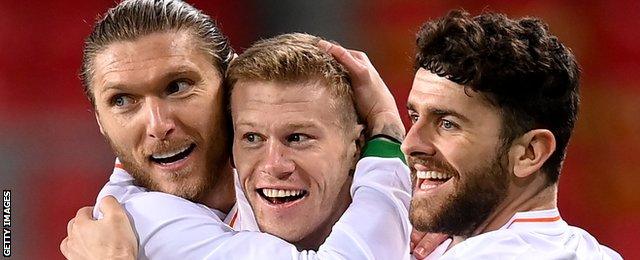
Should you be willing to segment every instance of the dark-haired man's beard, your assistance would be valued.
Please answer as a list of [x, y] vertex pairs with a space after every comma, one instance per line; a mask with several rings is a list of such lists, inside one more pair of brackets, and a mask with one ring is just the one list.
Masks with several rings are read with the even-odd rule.
[[[507, 154], [502, 151], [483, 165], [472, 171], [460, 173], [456, 172], [450, 164], [442, 161], [432, 162], [436, 165], [441, 165], [454, 176], [450, 181], [454, 181], [454, 191], [450, 194], [439, 194], [439, 199], [429, 198], [413, 198], [411, 203], [410, 216], [411, 223], [418, 231], [448, 234], [447, 235], [469, 237], [487, 218], [492, 212], [506, 197], [508, 182], [508, 176], [502, 168], [500, 163]], [[435, 159], [430, 157], [426, 163]]]
[[[216, 180], [215, 169], [221, 168], [224, 158], [218, 158], [223, 156], [218, 155], [214, 156], [207, 155], [207, 160], [204, 165], [201, 163], [188, 166], [172, 174], [169, 179], [170, 185], [161, 185], [159, 177], [154, 177], [151, 172], [134, 159], [129, 149], [125, 149], [116, 145], [106, 134], [105, 137], [115, 154], [119, 159], [123, 167], [133, 178], [135, 186], [143, 187], [151, 191], [157, 191], [170, 194], [187, 199], [191, 201], [198, 202], [207, 192], [211, 190]], [[194, 180], [189, 180], [190, 176], [201, 171], [206, 171], [206, 174], [199, 174], [198, 178]], [[216, 143], [211, 140], [210, 144]], [[208, 151], [213, 151], [209, 148]]]

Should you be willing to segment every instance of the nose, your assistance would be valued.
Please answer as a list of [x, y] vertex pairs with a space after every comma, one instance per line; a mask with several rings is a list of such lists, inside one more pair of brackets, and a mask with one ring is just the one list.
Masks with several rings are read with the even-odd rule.
[[289, 159], [286, 154], [286, 148], [283, 144], [276, 140], [269, 140], [268, 143], [267, 150], [262, 161], [260, 168], [261, 171], [279, 179], [284, 179], [292, 174], [295, 169], [295, 163]]
[[146, 130], [148, 136], [155, 139], [164, 140], [168, 138], [171, 133], [175, 130], [175, 124], [172, 118], [171, 112], [167, 106], [164, 101], [157, 99], [153, 98], [149, 98], [145, 103], [144, 107], [147, 118], [147, 123]]
[[432, 138], [434, 130], [428, 129], [430, 128], [426, 125], [419, 122], [411, 126], [401, 146], [401, 149], [405, 156], [410, 156], [418, 154], [433, 156], [436, 154], [436, 149], [433, 143]]

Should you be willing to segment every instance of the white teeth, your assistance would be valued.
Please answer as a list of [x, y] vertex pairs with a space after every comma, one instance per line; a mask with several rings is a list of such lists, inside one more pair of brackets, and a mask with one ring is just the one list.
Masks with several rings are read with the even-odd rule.
[[268, 197], [280, 197], [297, 196], [303, 193], [303, 190], [289, 190], [275, 189], [271, 189], [265, 188], [263, 189], [262, 190], [263, 194]]
[[187, 150], [190, 146], [187, 146], [181, 149], [165, 153], [160, 154], [156, 154], [152, 155], [152, 158], [157, 159], [163, 159], [171, 157], [183, 152]]
[[439, 172], [433, 171], [417, 171], [416, 174], [417, 178], [420, 179], [441, 179], [443, 180], [451, 178], [452, 176], [446, 173]]
[[428, 184], [424, 182], [423, 182], [420, 187], [420, 189], [428, 189], [436, 187], [438, 185]]

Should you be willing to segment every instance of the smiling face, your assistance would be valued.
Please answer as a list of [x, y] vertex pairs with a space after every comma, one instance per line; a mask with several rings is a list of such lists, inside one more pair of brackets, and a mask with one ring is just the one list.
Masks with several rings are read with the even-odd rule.
[[479, 93], [468, 90], [465, 94], [465, 87], [423, 69], [418, 69], [407, 103], [412, 125], [402, 146], [411, 168], [414, 187], [410, 216], [412, 224], [419, 230], [424, 231], [445, 233], [450, 235], [469, 236], [487, 217], [506, 196], [509, 175], [503, 171], [501, 166], [506, 158], [500, 137], [501, 119], [499, 110], [488, 103]]
[[125, 167], [133, 176], [138, 184], [147, 188], [194, 200], [210, 189], [216, 178], [212, 174], [226, 165], [228, 158], [222, 104], [221, 74], [213, 63], [211, 57], [200, 50], [196, 41], [187, 32], [167, 32], [147, 35], [132, 41], [113, 42], [97, 55], [94, 61], [95, 70], [91, 85], [95, 101], [96, 116], [102, 132]]
[[233, 154], [241, 184], [252, 207], [261, 231], [275, 235], [295, 244], [300, 248], [317, 248], [324, 240], [329, 233], [333, 225], [342, 214], [350, 202], [349, 190], [351, 182], [350, 171], [355, 165], [358, 155], [358, 149], [356, 143], [362, 128], [354, 122], [345, 123], [332, 106], [334, 99], [325, 87], [317, 85], [323, 83], [279, 83], [259, 81], [238, 81], [233, 88], [231, 99], [231, 108], [234, 131]]

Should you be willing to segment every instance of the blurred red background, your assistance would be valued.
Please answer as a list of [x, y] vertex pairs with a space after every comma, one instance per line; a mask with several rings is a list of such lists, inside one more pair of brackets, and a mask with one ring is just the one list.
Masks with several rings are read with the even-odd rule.
[[[603, 243], [615, 249], [628, 259], [640, 258], [640, 247], [634, 245], [634, 240], [640, 238], [640, 199], [636, 187], [640, 180], [640, 136], [640, 25], [640, 2], [633, 0], [611, 1], [451, 1], [385, 0], [351, 1], [242, 0], [234, 1], [191, 1], [194, 5], [217, 19], [237, 50], [241, 51], [256, 39], [286, 32], [303, 31], [341, 42], [345, 46], [366, 51], [396, 96], [402, 112], [413, 76], [411, 65], [415, 32], [424, 21], [444, 15], [450, 8], [463, 8], [474, 14], [487, 10], [507, 13], [510, 17], [535, 16], [544, 19], [564, 43], [572, 48], [583, 68], [581, 113], [569, 150], [560, 183], [560, 208], [563, 218], [571, 224], [585, 228]], [[99, 189], [106, 182], [113, 163], [113, 155], [99, 133], [90, 105], [83, 95], [77, 75], [80, 64], [83, 38], [88, 34], [96, 17], [114, 4], [114, 0], [90, 1], [71, 0], [61, 1], [30, 1], [2, 0], [0, 6], [0, 187], [12, 190], [12, 252], [14, 257], [22, 259], [62, 259], [57, 246], [66, 233], [66, 223], [81, 206], [92, 205]]]

